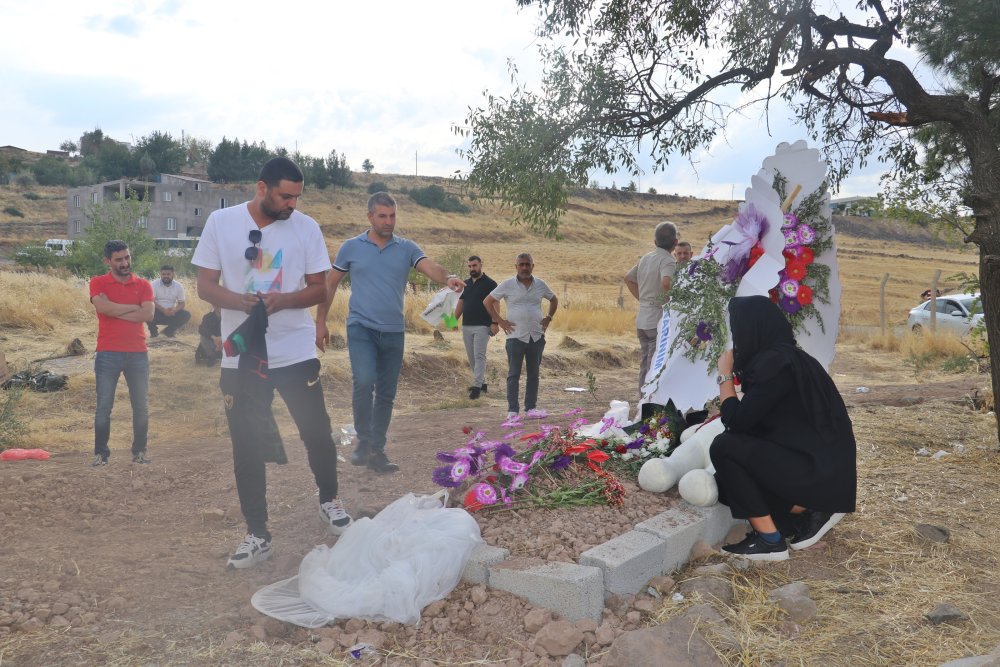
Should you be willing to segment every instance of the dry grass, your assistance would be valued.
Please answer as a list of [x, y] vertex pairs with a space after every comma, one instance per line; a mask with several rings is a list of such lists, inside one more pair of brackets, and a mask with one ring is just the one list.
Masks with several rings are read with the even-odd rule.
[[[989, 653], [1000, 640], [1000, 601], [994, 575], [1000, 561], [995, 545], [1000, 537], [1000, 499], [984, 481], [1000, 475], [995, 416], [959, 409], [943, 401], [923, 406], [919, 420], [910, 409], [872, 406], [853, 416], [858, 443], [858, 508], [831, 533], [832, 544], [796, 553], [790, 561], [729, 573], [737, 598], [732, 606], [715, 605], [737, 634], [741, 650], [731, 650], [722, 642], [711, 640], [727, 665], [936, 665], [958, 656]], [[804, 578], [809, 582], [811, 598], [818, 604], [818, 615], [796, 634], [781, 630], [784, 613], [766, 597], [776, 587]], [[971, 616], [968, 622], [932, 626], [924, 617], [934, 606], [947, 601]], [[913, 527], [920, 522], [943, 526], [952, 533], [948, 544], [926, 545], [917, 538]], [[951, 454], [940, 460], [914, 455], [921, 445], [952, 452], [959, 442], [965, 447], [965, 454]], [[656, 621], [680, 615], [697, 600], [666, 606]]]

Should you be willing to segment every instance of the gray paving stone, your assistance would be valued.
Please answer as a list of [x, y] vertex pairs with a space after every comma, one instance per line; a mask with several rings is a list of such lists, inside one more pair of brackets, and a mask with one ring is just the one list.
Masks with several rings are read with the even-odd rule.
[[489, 586], [526, 598], [534, 605], [553, 610], [566, 620], [573, 622], [583, 619], [590, 619], [600, 623], [604, 604], [604, 590], [603, 571], [597, 567], [558, 562], [545, 562], [531, 559], [513, 558], [489, 567]]
[[683, 565], [687, 562], [691, 548], [698, 539], [703, 539], [710, 543], [716, 543], [725, 536], [734, 522], [728, 507], [718, 504], [705, 508], [698, 507], [685, 503], [681, 506], [674, 507], [636, 525], [634, 530], [652, 534], [665, 542], [663, 572], [668, 573]]
[[649, 579], [662, 574], [667, 547], [666, 541], [651, 533], [646, 531], [633, 530], [583, 552], [579, 559], [580, 565], [600, 567], [604, 574], [604, 588], [608, 591], [621, 595], [635, 594], [644, 589]]
[[489, 584], [489, 567], [502, 562], [508, 557], [510, 553], [508, 549], [482, 544], [473, 551], [462, 574], [463, 581], [474, 584]]

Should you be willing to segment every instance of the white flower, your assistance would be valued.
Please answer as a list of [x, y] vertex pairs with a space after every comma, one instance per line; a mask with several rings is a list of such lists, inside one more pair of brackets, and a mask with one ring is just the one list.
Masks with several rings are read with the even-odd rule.
[[632, 457], [632, 453], [633, 452], [629, 451], [621, 455], [621, 459], [624, 461], [630, 460]]

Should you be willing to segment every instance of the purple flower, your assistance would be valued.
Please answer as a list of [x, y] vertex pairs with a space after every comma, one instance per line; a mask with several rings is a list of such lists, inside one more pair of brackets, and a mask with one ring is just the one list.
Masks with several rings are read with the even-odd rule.
[[616, 421], [613, 417], [606, 417], [602, 419], [602, 426], [598, 434], [602, 434], [609, 429], [618, 425]]
[[792, 228], [796, 227], [799, 223], [797, 216], [793, 213], [789, 212], [789, 213], [784, 214], [784, 222], [782, 225], [782, 229]]
[[563, 417], [568, 417], [583, 413], [583, 408], [574, 408], [562, 414]]
[[486, 440], [479, 444], [480, 449], [485, 453], [486, 452], [491, 451], [503, 444], [501, 441], [493, 440]]
[[541, 430], [545, 437], [548, 437], [554, 432], [558, 433], [560, 429], [558, 426], [552, 425], [542, 425]]
[[659, 418], [658, 423], [658, 425], [663, 425], [667, 423], [668, 422], [668, 418], [664, 416], [664, 417]]
[[639, 433], [643, 434], [647, 434], [649, 432], [650, 428], [649, 424], [644, 423], [640, 426], [639, 431]]
[[695, 335], [700, 341], [704, 342], [708, 341], [712, 339], [711, 329], [707, 323], [701, 320], [696, 327]]
[[574, 431], [580, 427], [588, 423], [586, 419], [581, 418], [576, 420], [571, 424], [570, 428]]
[[451, 464], [458, 460], [459, 456], [453, 453], [445, 452], [439, 452], [435, 455], [437, 459], [442, 462]]
[[511, 498], [509, 497], [505, 488], [501, 487], [500, 492], [501, 499], [503, 500], [504, 504], [508, 506], [512, 504]]
[[516, 454], [516, 450], [509, 444], [505, 442], [501, 442], [495, 449], [495, 455], [497, 462], [504, 457], [512, 457]]
[[444, 466], [435, 469], [432, 473], [432, 480], [439, 486], [450, 488], [455, 488], [460, 486], [462, 482], [453, 480], [451, 474], [451, 466]]
[[645, 442], [645, 438], [641, 436], [626, 444], [626, 449], [637, 449], [642, 447]]
[[689, 265], [687, 272], [689, 276], [693, 276], [697, 269], [700, 262], [700, 260], [692, 260]]
[[515, 438], [523, 433], [523, 430], [517, 430], [506, 434], [503, 436], [505, 440], [511, 440]]
[[799, 244], [799, 237], [795, 228], [792, 229], [786, 229], [784, 233], [785, 243], [785, 248], [789, 247], [794, 246]]
[[553, 461], [550, 466], [554, 471], [563, 470], [567, 468], [571, 465], [572, 461], [571, 457], [566, 455], [558, 455]]
[[537, 462], [545, 456], [544, 452], [540, 451], [536, 451], [533, 455], [528, 465], [529, 468], [533, 467]]
[[816, 238], [816, 234], [814, 229], [808, 225], [804, 224], [800, 224], [796, 230], [798, 242], [804, 245], [810, 245]]
[[495, 488], [489, 484], [485, 483], [477, 483], [470, 489], [474, 492], [476, 501], [484, 505], [491, 505], [497, 503], [497, 493]]
[[798, 294], [800, 283], [796, 280], [790, 278], [780, 282], [779, 289], [783, 296], [793, 298]]
[[790, 314], [797, 314], [801, 309], [801, 305], [796, 297], [782, 297], [779, 301], [779, 306], [786, 312]]
[[528, 470], [529, 465], [512, 459], [507, 457], [499, 457], [497, 461], [500, 470], [505, 473], [510, 475], [514, 475], [525, 472]]
[[770, 227], [766, 217], [751, 203], [746, 205], [745, 209], [738, 214], [733, 224], [733, 229], [738, 232], [739, 236], [738, 240], [726, 242], [731, 246], [729, 253], [730, 260], [726, 264], [720, 276], [721, 281], [728, 283], [735, 283], [746, 273], [751, 250], [767, 232]]
[[514, 474], [510, 487], [510, 491], [513, 492], [523, 488], [528, 481], [530, 477], [525, 473], [520, 473], [515, 475]]

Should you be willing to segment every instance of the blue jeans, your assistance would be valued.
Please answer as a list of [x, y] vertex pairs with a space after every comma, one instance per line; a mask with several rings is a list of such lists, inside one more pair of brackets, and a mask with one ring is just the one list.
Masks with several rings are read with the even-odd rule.
[[527, 365], [527, 374], [525, 396], [525, 411], [537, 408], [537, 400], [542, 356], [545, 345], [545, 338], [543, 334], [539, 339], [529, 342], [525, 342], [515, 338], [508, 338], [506, 342], [506, 350], [508, 358], [507, 392], [508, 408], [509, 412], [519, 412], [519, 381], [523, 364]]
[[127, 352], [97, 351], [95, 359], [96, 393], [97, 400], [94, 424], [95, 436], [95, 453], [106, 458], [110, 455], [108, 443], [110, 437], [111, 415], [119, 376], [123, 373], [128, 388], [132, 411], [133, 439], [131, 450], [133, 454], [145, 451], [147, 446], [148, 424], [148, 407], [147, 403], [149, 371], [148, 353], [144, 352]]
[[358, 436], [358, 448], [380, 453], [384, 450], [403, 358], [404, 332], [382, 332], [357, 324], [349, 324], [347, 328], [347, 340], [353, 378], [353, 393], [352, 398], [354, 425]]

